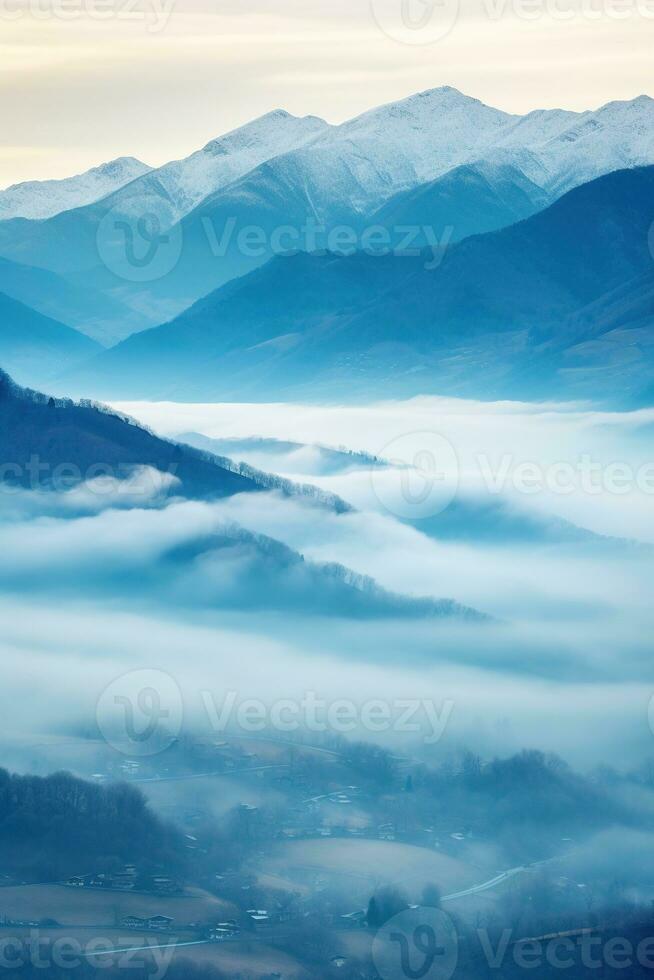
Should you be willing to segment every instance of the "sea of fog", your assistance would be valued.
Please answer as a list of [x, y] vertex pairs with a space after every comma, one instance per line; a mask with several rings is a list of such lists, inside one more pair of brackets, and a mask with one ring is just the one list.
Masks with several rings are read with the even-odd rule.
[[[169, 439], [215, 440], [222, 453], [232, 442], [232, 458], [301, 484], [319, 486], [352, 506], [336, 509], [278, 491], [241, 495], [217, 502], [186, 501], [174, 495], [162, 498], [160, 485], [144, 472], [98, 496], [92, 486], [57, 495], [26, 492], [3, 496], [0, 514], [0, 579], [4, 628], [0, 651], [13, 668], [6, 682], [7, 726], [28, 737], [24, 719], [35, 719], [34, 732], [67, 733], [91, 723], [108, 685], [136, 670], [164, 672], [181, 693], [186, 724], [199, 729], [219, 723], [222, 708], [250, 699], [298, 704], [309, 695], [322, 703], [347, 702], [418, 702], [412, 730], [372, 723], [359, 710], [349, 736], [373, 739], [428, 759], [466, 745], [487, 756], [531, 747], [559, 753], [575, 765], [633, 765], [654, 752], [650, 702], [654, 691], [652, 581], [654, 566], [654, 410], [612, 415], [583, 405], [486, 404], [430, 398], [360, 406], [134, 403], [115, 406]], [[209, 566], [195, 557], [190, 543], [234, 525], [283, 542], [310, 562], [334, 562], [374, 579], [387, 590], [417, 597], [451, 598], [488, 616], [486, 620], [358, 619], [312, 613], [290, 577], [261, 576], [247, 553], [222, 552]], [[241, 593], [237, 609], [217, 601], [237, 583]], [[275, 609], [275, 590], [289, 595], [283, 609]]]

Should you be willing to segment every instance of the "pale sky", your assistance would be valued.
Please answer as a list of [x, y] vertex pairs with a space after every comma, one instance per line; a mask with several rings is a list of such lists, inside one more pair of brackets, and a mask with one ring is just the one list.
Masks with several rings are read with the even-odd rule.
[[654, 0], [145, 0], [93, 0], [0, 0], [0, 187], [23, 180], [67, 176], [121, 155], [134, 155], [154, 166], [188, 154], [218, 135], [276, 107], [299, 115], [314, 114], [337, 123], [373, 106], [446, 83], [507, 111], [524, 112], [538, 107], [595, 108], [607, 101], [654, 93]]

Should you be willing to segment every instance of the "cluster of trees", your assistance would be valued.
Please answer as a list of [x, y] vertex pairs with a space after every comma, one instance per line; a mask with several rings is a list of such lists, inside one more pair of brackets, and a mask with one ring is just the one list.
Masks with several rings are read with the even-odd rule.
[[307, 498], [320, 506], [340, 514], [350, 512], [352, 507], [336, 495], [321, 489], [312, 484], [299, 484], [278, 475], [267, 473], [251, 466], [244, 462], [238, 462], [228, 458], [201, 450], [196, 451], [210, 462], [216, 462], [223, 468], [247, 478], [262, 489], [267, 490], [278, 490], [286, 496], [299, 496]]
[[159, 820], [149, 808], [143, 796], [136, 788], [123, 784], [101, 786], [78, 779], [67, 773], [56, 773], [45, 778], [29, 775], [16, 775], [0, 769], [0, 864], [5, 872], [31, 881], [57, 881], [72, 875], [114, 870], [123, 863], [138, 863], [143, 869], [163, 867], [180, 872], [183, 860], [183, 849], [179, 833]]
[[394, 784], [397, 778], [397, 764], [391, 753], [379, 746], [363, 742], [344, 742], [342, 749], [345, 763], [352, 768], [360, 780], [364, 781], [372, 789], [387, 790]]
[[[369, 928], [378, 929], [395, 916], [409, 908], [409, 898], [404, 891], [395, 886], [390, 885], [379, 888], [369, 900], [366, 919]], [[423, 890], [420, 903], [424, 908], [439, 908], [441, 903], [441, 892], [436, 884], [428, 884]]]
[[524, 751], [509, 758], [483, 763], [477, 756], [467, 753], [459, 767], [444, 766], [437, 770], [422, 770], [412, 781], [436, 804], [438, 817], [456, 819], [475, 831], [496, 840], [516, 863], [549, 856], [552, 847], [560, 844], [561, 838], [586, 836], [613, 823], [630, 822], [630, 816], [607, 789], [597, 782], [574, 772], [558, 757], [535, 751]]

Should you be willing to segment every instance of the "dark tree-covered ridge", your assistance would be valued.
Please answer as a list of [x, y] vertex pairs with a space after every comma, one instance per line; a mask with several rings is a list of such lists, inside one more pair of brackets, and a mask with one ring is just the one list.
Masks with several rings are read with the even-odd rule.
[[31, 881], [58, 881], [75, 874], [88, 874], [114, 868], [123, 863], [138, 863], [140, 867], [163, 867], [179, 870], [183, 851], [177, 832], [162, 823], [149, 808], [144, 796], [135, 788], [125, 784], [96, 785], [62, 772], [43, 777], [12, 774], [0, 768], [0, 862], [4, 872]]

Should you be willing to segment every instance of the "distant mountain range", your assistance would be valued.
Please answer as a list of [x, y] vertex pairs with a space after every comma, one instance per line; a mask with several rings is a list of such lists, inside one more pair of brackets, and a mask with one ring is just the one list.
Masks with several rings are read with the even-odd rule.
[[171, 162], [144, 175], [129, 187], [117, 191], [104, 203], [126, 215], [141, 213], [140, 203], [144, 197], [153, 196], [162, 198], [168, 207], [171, 223], [180, 220], [210, 195], [227, 186], [270, 159], [297, 149], [332, 128], [323, 120], [315, 116], [297, 117], [283, 110], [275, 110], [210, 142], [187, 158]]
[[43, 384], [75, 365], [90, 358], [101, 349], [99, 345], [77, 331], [44, 315], [0, 292], [0, 362], [22, 383]]
[[[544, 544], [564, 547], [581, 543], [594, 545], [598, 551], [604, 548], [606, 554], [628, 551], [642, 553], [649, 550], [648, 546], [630, 540], [600, 535], [553, 515], [531, 510], [506, 497], [481, 496], [460, 491], [447, 508], [432, 517], [421, 515], [415, 520], [398, 518], [421, 533], [441, 541], [468, 542], [475, 545], [485, 542], [507, 547]], [[260, 437], [215, 439], [194, 432], [178, 434], [179, 440], [189, 445], [275, 472], [291, 472], [313, 478], [349, 473], [358, 470], [388, 469], [398, 465], [391, 461], [366, 453]]]
[[[381, 390], [404, 394], [437, 390], [486, 397], [595, 396], [598, 390], [640, 404], [651, 393], [652, 242], [647, 240], [652, 217], [650, 166], [654, 164], [654, 100], [645, 96], [582, 114], [550, 109], [515, 117], [448, 88], [440, 88], [380, 107], [339, 126], [277, 110], [216, 140], [189, 157], [154, 170], [127, 158], [58, 185], [18, 185], [23, 214], [41, 214], [47, 198], [56, 214], [0, 220], [0, 289], [6, 314], [0, 325], [0, 355], [21, 380], [34, 384], [57, 382], [61, 390], [107, 397], [248, 398], [341, 396]], [[156, 254], [171, 248], [171, 261], [149, 276], [148, 253]], [[103, 354], [66, 328], [112, 348]]]
[[[300, 249], [315, 250], [305, 229], [309, 221], [327, 232], [343, 224], [357, 237], [373, 224], [390, 230], [394, 245], [401, 241], [397, 226], [419, 224], [414, 242], [426, 243], [425, 225], [438, 240], [458, 241], [469, 235], [503, 228], [544, 208], [568, 190], [610, 171], [654, 163], [654, 100], [644, 96], [629, 102], [614, 102], [594, 112], [536, 111], [522, 117], [504, 113], [450, 88], [440, 88], [376, 109], [336, 127], [314, 117], [299, 119], [278, 110], [216, 140], [188, 158], [148, 172], [101, 200], [41, 221], [18, 219], [0, 222], [0, 255], [13, 261], [54, 271], [78, 287], [108, 295], [120, 308], [103, 310], [95, 336], [106, 341], [121, 339], [139, 329], [164, 322], [216, 288], [264, 263], [277, 251], [270, 239], [279, 228], [291, 226]], [[104, 234], [103, 219], [134, 226], [141, 214], [154, 211], [161, 226], [181, 243], [181, 257], [162, 277], [135, 281], [120, 276], [126, 244], [120, 232], [105, 245], [102, 264], [98, 248], [98, 234]], [[256, 228], [263, 245], [246, 249], [238, 234]], [[75, 309], [68, 317], [63, 309], [59, 316], [72, 326]]]
[[[411, 244], [423, 248], [440, 243], [449, 244], [473, 235], [500, 229], [524, 219], [546, 208], [555, 198], [528, 178], [518, 168], [507, 163], [481, 162], [463, 165], [432, 181], [394, 196], [370, 217], [371, 223], [377, 223], [390, 230], [413, 226], [420, 232]], [[400, 242], [398, 233], [394, 242]]]
[[101, 199], [150, 171], [151, 167], [132, 157], [122, 157], [91, 169], [85, 173], [64, 179], [26, 182], [14, 185], [0, 192], [0, 221], [14, 218], [45, 219], [64, 211], [84, 206]]
[[112, 323], [120, 321], [128, 333], [137, 332], [147, 326], [147, 318], [124, 305], [118, 298], [94, 288], [87, 284], [76, 285], [63, 277], [46, 269], [30, 266], [0, 258], [0, 291], [45, 315], [65, 323], [96, 341], [103, 346], [108, 346], [113, 339]]
[[298, 256], [278, 259], [211, 294], [172, 322], [129, 338], [68, 376], [75, 391], [99, 392], [103, 397], [197, 400], [353, 397], [389, 393], [444, 392], [484, 397], [608, 396], [638, 404], [654, 380], [651, 350], [654, 322], [654, 260], [648, 239], [654, 207], [654, 167], [616, 172], [571, 191], [546, 210], [506, 229], [468, 238], [447, 251], [438, 269], [429, 268], [429, 256]]
[[378, 457], [365, 452], [334, 448], [321, 445], [258, 437], [214, 439], [193, 431], [179, 434], [180, 441], [220, 456], [225, 456], [252, 466], [278, 471], [280, 463], [288, 465], [297, 464], [298, 472], [305, 474], [310, 472], [319, 475], [332, 475], [346, 472], [359, 467], [366, 469], [385, 467], [386, 463]]

